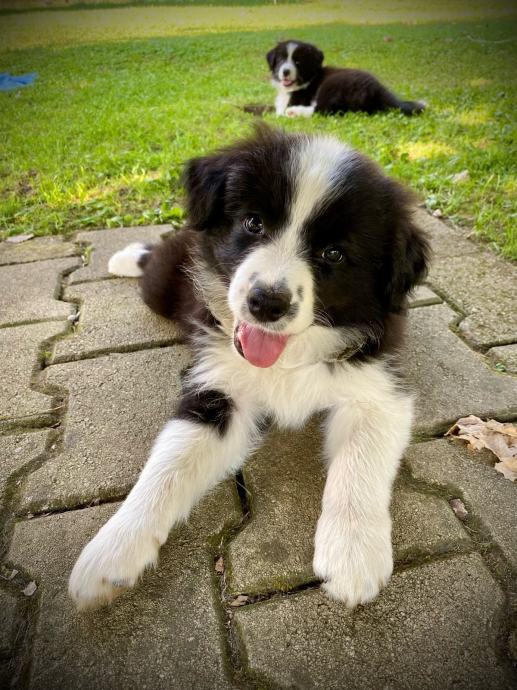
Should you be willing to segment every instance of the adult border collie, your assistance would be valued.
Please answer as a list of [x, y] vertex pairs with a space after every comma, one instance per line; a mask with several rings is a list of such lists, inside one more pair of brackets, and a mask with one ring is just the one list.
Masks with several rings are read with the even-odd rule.
[[344, 113], [348, 111], [364, 111], [369, 114], [395, 108], [408, 115], [421, 112], [425, 106], [423, 102], [403, 101], [381, 84], [377, 78], [370, 73], [360, 70], [329, 67], [323, 67], [324, 53], [314, 45], [294, 40], [282, 42], [268, 52], [266, 56], [272, 76], [272, 82], [278, 92], [275, 104], [276, 115], [311, 117], [313, 113], [332, 114]]
[[182, 323], [194, 350], [194, 361], [175, 415], [160, 433], [138, 481], [120, 508], [83, 550], [70, 577], [69, 592], [80, 608], [107, 602], [126, 587], [132, 586], [148, 566], [154, 564], [172, 526], [187, 517], [200, 497], [239, 468], [260, 441], [268, 418], [285, 427], [301, 427], [314, 412], [325, 412], [327, 479], [315, 536], [314, 570], [329, 595], [351, 606], [371, 600], [390, 577], [392, 566], [390, 503], [392, 484], [409, 437], [413, 410], [412, 396], [404, 389], [397, 367], [397, 354], [405, 321], [406, 295], [425, 274], [429, 250], [427, 240], [413, 223], [409, 194], [367, 158], [333, 138], [290, 135], [260, 126], [253, 136], [215, 154], [189, 161], [184, 174], [188, 211], [188, 226], [156, 247], [133, 244], [112, 256], [108, 269], [115, 275], [141, 275], [143, 298], [153, 311]]

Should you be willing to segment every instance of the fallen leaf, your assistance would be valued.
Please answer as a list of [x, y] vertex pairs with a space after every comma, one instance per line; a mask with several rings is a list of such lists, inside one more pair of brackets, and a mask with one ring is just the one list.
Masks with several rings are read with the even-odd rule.
[[386, 43], [388, 42], [392, 42], [393, 40], [393, 38], [387, 35], [383, 37], [383, 41]]
[[512, 482], [517, 479], [517, 428], [512, 423], [502, 423], [495, 420], [484, 421], [473, 415], [459, 419], [445, 435], [455, 437], [466, 442], [470, 450], [477, 451], [485, 448], [492, 452], [499, 460], [495, 465], [495, 469]]
[[460, 499], [456, 498], [450, 500], [449, 503], [452, 509], [456, 516], [459, 520], [464, 521], [468, 516], [468, 512], [464, 504]]
[[222, 574], [224, 571], [224, 561], [223, 556], [220, 556], [215, 563], [214, 567], [216, 572]]
[[238, 607], [243, 605], [247, 603], [249, 599], [250, 598], [246, 595], [238, 595], [230, 604], [231, 607]]
[[469, 180], [470, 178], [470, 174], [468, 170], [464, 170], [452, 176], [452, 183], [455, 184], [459, 184]]
[[432, 215], [437, 218], [442, 218], [443, 216], [443, 214], [441, 210], [439, 209], [437, 209], [433, 211]]
[[31, 233], [27, 233], [29, 234], [22, 234], [6, 238], [6, 241], [10, 243], [16, 244], [24, 242], [29, 240], [33, 238], [35, 234]]
[[31, 581], [23, 590], [23, 594], [29, 597], [33, 595], [36, 591], [37, 590], [37, 586], [35, 582]]

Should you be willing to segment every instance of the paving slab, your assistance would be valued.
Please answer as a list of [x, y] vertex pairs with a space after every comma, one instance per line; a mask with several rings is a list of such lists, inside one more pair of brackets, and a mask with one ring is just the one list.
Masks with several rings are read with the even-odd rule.
[[442, 302], [441, 298], [428, 287], [425, 285], [418, 285], [409, 298], [409, 307], [414, 308], [424, 306], [428, 306], [433, 304], [437, 304]]
[[488, 358], [492, 361], [494, 365], [502, 364], [508, 373], [517, 374], [517, 344], [509, 345], [491, 348], [487, 354]]
[[18, 614], [18, 603], [16, 597], [11, 593], [6, 591], [0, 590], [0, 683], [0, 687], [5, 688], [9, 688], [14, 670], [13, 658], [17, 635], [18, 628], [20, 627], [20, 620]]
[[517, 379], [490, 369], [481, 354], [472, 351], [448, 326], [455, 320], [455, 313], [445, 304], [409, 310], [408, 353], [405, 372], [416, 394], [416, 412], [414, 430], [417, 435], [428, 435], [445, 430], [460, 417], [469, 415], [490, 416], [502, 419], [517, 414]]
[[459, 331], [473, 347], [484, 348], [495, 345], [517, 342], [517, 313], [516, 306], [517, 284], [517, 265], [504, 261], [493, 254], [485, 251], [474, 255], [449, 257], [438, 259], [433, 263], [428, 279], [431, 286], [437, 290], [447, 301], [461, 310], [467, 316], [459, 323]]
[[134, 279], [115, 279], [113, 280], [78, 284], [66, 290], [65, 295], [67, 299], [80, 301], [80, 317], [77, 325], [72, 334], [56, 344], [53, 362], [69, 361], [116, 349], [127, 349], [168, 344], [182, 338], [182, 332], [176, 324], [155, 314], [143, 303], [140, 293], [138, 281]]
[[0, 510], [4, 507], [5, 492], [9, 479], [13, 473], [19, 471], [26, 465], [40, 456], [45, 452], [46, 444], [49, 433], [48, 429], [29, 433], [6, 435], [0, 436]]
[[56, 299], [56, 293], [59, 287], [60, 276], [61, 272], [77, 265], [77, 259], [64, 259], [35, 262], [29, 266], [23, 264], [19, 265], [4, 266], [0, 268], [0, 294], [2, 295], [0, 309], [0, 326], [30, 321], [43, 320], [65, 319], [72, 313], [72, 306]]
[[21, 511], [40, 512], [53, 508], [74, 507], [96, 500], [124, 496], [133, 485], [147, 458], [157, 433], [174, 412], [180, 391], [180, 375], [190, 362], [190, 353], [184, 345], [124, 354], [116, 354], [49, 367], [46, 371], [46, 381], [67, 390], [69, 394], [62, 453], [50, 459], [38, 470], [29, 476], [23, 491]]
[[75, 560], [83, 547], [118, 506], [112, 504], [19, 522], [16, 526], [9, 555], [10, 562], [24, 568], [37, 581], [40, 599], [40, 612], [35, 622], [31, 675], [27, 687], [36, 690], [99, 690], [118, 690], [125, 687], [130, 690], [219, 689], [232, 687], [225, 674], [225, 647], [223, 625], [219, 619], [217, 582], [214, 578], [215, 535], [237, 521], [241, 515], [233, 481], [222, 486], [202, 502], [186, 525], [173, 532], [160, 553], [160, 560], [156, 570], [146, 573], [134, 591], [127, 592], [111, 605], [95, 611], [77, 613], [67, 593], [67, 579]]
[[0, 329], [0, 350], [2, 354], [2, 396], [0, 396], [0, 426], [14, 420], [26, 421], [32, 418], [35, 424], [41, 416], [47, 418], [52, 409], [52, 398], [48, 395], [31, 390], [31, 381], [33, 369], [37, 362], [41, 344], [48, 339], [62, 332], [65, 326], [62, 322], [51, 322]]
[[[256, 593], [277, 590], [284, 591], [315, 579], [312, 569], [313, 541], [317, 520], [319, 516], [324, 483], [324, 468], [321, 456], [322, 439], [318, 422], [312, 421], [304, 431], [272, 432], [265, 444], [245, 465], [244, 476], [251, 507], [251, 519], [229, 545], [227, 581], [229, 590], [235, 593]], [[419, 555], [470, 547], [470, 541], [446, 501], [434, 496], [421, 494], [397, 483], [392, 504], [394, 553], [397, 560], [404, 560]]]
[[93, 280], [103, 279], [112, 277], [108, 272], [108, 260], [118, 250], [133, 242], [157, 243], [163, 235], [171, 231], [173, 226], [167, 225], [159, 225], [157, 226], [145, 226], [91, 231], [79, 233], [75, 239], [79, 242], [84, 243], [90, 246], [88, 264], [74, 273], [70, 280], [70, 284]]
[[475, 254], [482, 250], [482, 245], [474, 241], [467, 239], [471, 232], [444, 222], [434, 217], [427, 210], [420, 208], [416, 208], [414, 218], [417, 224], [427, 233], [430, 240], [434, 256], [437, 258], [441, 257], [464, 256], [468, 254]]
[[[445, 486], [450, 493], [462, 497], [471, 516], [478, 519], [501, 549], [508, 561], [517, 572], [517, 523], [515, 517], [517, 513], [517, 483], [512, 483], [492, 467], [497, 458], [488, 453], [469, 453], [462, 441], [441, 439], [411, 446], [406, 453], [406, 462], [413, 476], [436, 486]], [[494, 459], [490, 465], [486, 461], [487, 456]]]
[[514, 687], [509, 669], [501, 667], [495, 651], [504, 605], [503, 594], [476, 553], [397, 572], [388, 586], [374, 602], [350, 612], [342, 604], [330, 601], [319, 590], [307, 591], [239, 608], [234, 615], [246, 662], [263, 684], [270, 683], [276, 687], [330, 690], [349, 688], [356, 690], [413, 689], [431, 690], [442, 689], [466, 690], [507, 689]]
[[64, 241], [61, 237], [50, 236], [48, 237], [37, 237], [21, 243], [13, 243], [5, 241], [0, 242], [0, 265], [15, 264], [59, 258], [74, 256], [78, 254], [78, 247], [73, 243]]

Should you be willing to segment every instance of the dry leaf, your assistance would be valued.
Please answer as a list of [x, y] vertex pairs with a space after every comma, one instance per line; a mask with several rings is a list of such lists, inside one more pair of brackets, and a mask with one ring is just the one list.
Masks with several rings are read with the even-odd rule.
[[468, 516], [468, 512], [464, 504], [460, 499], [456, 498], [450, 500], [449, 503], [453, 511], [458, 519], [462, 521], [466, 520]]
[[224, 560], [222, 556], [220, 556], [215, 563], [214, 567], [216, 572], [222, 574], [224, 571]]
[[432, 215], [437, 218], [442, 218], [443, 216], [443, 212], [440, 210], [442, 209], [437, 209], [433, 211]]
[[501, 423], [494, 420], [484, 421], [473, 415], [459, 419], [456, 423], [446, 434], [466, 441], [470, 450], [479, 450], [485, 448], [489, 449], [500, 461], [495, 465], [495, 469], [508, 479], [514, 482], [517, 478], [517, 429], [512, 423]]
[[29, 597], [33, 595], [36, 591], [37, 590], [37, 586], [35, 582], [31, 581], [23, 590], [23, 594]]
[[247, 603], [249, 599], [250, 598], [246, 595], [242, 595], [242, 594], [236, 597], [230, 604], [231, 607], [238, 607], [243, 605]]

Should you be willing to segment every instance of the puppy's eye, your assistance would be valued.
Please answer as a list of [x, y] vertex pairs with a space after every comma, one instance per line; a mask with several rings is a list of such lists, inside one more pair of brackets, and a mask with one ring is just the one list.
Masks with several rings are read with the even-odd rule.
[[342, 249], [336, 246], [329, 246], [323, 250], [321, 255], [324, 260], [329, 263], [336, 264], [340, 263], [344, 260], [344, 255]]
[[258, 215], [254, 214], [249, 214], [251, 215], [245, 216], [242, 222], [244, 229], [248, 232], [252, 234], [261, 234], [263, 231], [263, 223], [261, 219]]

